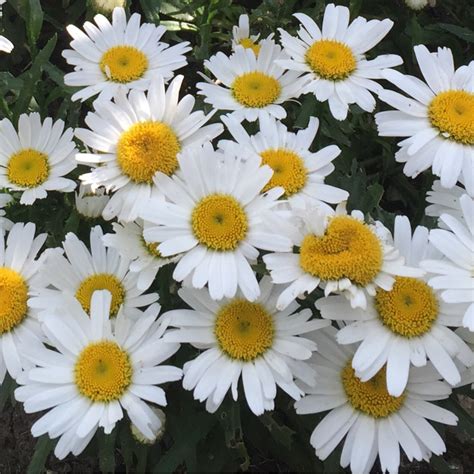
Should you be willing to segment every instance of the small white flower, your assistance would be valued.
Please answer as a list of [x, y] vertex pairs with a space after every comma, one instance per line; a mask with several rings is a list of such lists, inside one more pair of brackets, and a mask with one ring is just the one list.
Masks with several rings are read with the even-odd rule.
[[99, 218], [110, 199], [110, 196], [106, 195], [104, 188], [100, 188], [93, 191], [91, 185], [80, 184], [79, 191], [75, 193], [75, 203], [77, 212], [85, 218], [94, 219]]

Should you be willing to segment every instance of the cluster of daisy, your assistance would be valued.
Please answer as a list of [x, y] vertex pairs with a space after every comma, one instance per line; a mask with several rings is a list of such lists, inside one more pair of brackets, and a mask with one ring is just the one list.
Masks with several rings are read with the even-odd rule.
[[[356, 473], [369, 472], [378, 455], [383, 471], [398, 472], [401, 447], [409, 459], [426, 460], [445, 451], [444, 441], [427, 420], [455, 426], [457, 416], [431, 402], [450, 396], [452, 387], [473, 382], [474, 273], [474, 63], [455, 70], [451, 51], [445, 47], [432, 54], [422, 45], [414, 49], [425, 82], [390, 69], [402, 63], [402, 58], [389, 54], [367, 59], [366, 54], [388, 34], [393, 21], [357, 18], [350, 23], [348, 8], [329, 4], [321, 28], [306, 14], [294, 14], [301, 25], [295, 37], [280, 29], [280, 46], [271, 35], [264, 39], [250, 35], [248, 16], [242, 16], [233, 31], [232, 54], [218, 53], [203, 64], [214, 77], [196, 85], [212, 112], [195, 111], [195, 97], [179, 95], [184, 77], [174, 72], [187, 64], [184, 54], [191, 49], [186, 42], [171, 46], [161, 41], [165, 27], [141, 23], [138, 13], [127, 19], [123, 8], [114, 8], [111, 21], [99, 14], [80, 28], [69, 26], [73, 47], [62, 54], [75, 70], [65, 75], [65, 84], [78, 88], [71, 99], [84, 101], [97, 96], [85, 118], [85, 128], [64, 130], [64, 123], [32, 113], [20, 116], [17, 131], [8, 118], [0, 121], [0, 186], [19, 194], [21, 204], [30, 205], [51, 191], [72, 192], [77, 184], [66, 176], [79, 165], [88, 167], [76, 196], [76, 209], [83, 217], [113, 220], [113, 232], [105, 235], [100, 225], [91, 228], [89, 246], [69, 232], [60, 248], [41, 250], [47, 235], [37, 235], [34, 223], [14, 223], [0, 215], [0, 382], [7, 372], [20, 384], [14, 394], [28, 412], [48, 411], [32, 426], [32, 433], [59, 439], [54, 453], [60, 458], [83, 451], [99, 427], [108, 435], [126, 412], [139, 436], [154, 441], [164, 421], [153, 405], [166, 406], [163, 384], [179, 380], [213, 414], [229, 392], [235, 401], [241, 392], [255, 416], [273, 409], [278, 388], [294, 399], [297, 414], [329, 412], [314, 429], [310, 442], [323, 460], [344, 440], [340, 464]], [[375, 96], [397, 109], [375, 114], [380, 135], [405, 137], [396, 156], [411, 178], [430, 167], [439, 178], [428, 197], [427, 215], [439, 217], [439, 229], [412, 228], [406, 216], [397, 216], [393, 234], [380, 222], [346, 209], [347, 191], [324, 183], [341, 151], [336, 144], [312, 151], [320, 120], [311, 116], [307, 128], [294, 132], [280, 121], [287, 116], [283, 104], [308, 92], [327, 105], [337, 121], [346, 119], [351, 103], [370, 113], [376, 106]], [[171, 264], [184, 308], [159, 314], [158, 294], [150, 290], [161, 267]], [[201, 352], [181, 368], [163, 364], [183, 344], [190, 344]], [[389, 81], [413, 98], [382, 88], [380, 78]], [[217, 111], [228, 111], [218, 122], [208, 123]], [[251, 134], [245, 129], [247, 121], [255, 122], [258, 131]], [[0, 194], [0, 207], [7, 206], [12, 197]], [[228, 139], [214, 140], [225, 131]]]

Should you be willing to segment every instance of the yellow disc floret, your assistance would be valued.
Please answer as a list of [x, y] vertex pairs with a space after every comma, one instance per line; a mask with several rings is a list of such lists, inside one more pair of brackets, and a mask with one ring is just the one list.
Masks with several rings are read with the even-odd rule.
[[34, 149], [24, 149], [11, 155], [7, 167], [7, 176], [9, 181], [15, 185], [27, 188], [33, 188], [42, 184], [49, 178], [49, 163], [47, 155]]
[[233, 196], [222, 194], [212, 194], [207, 196], [197, 203], [192, 213], [191, 223], [194, 234], [197, 240], [202, 244], [213, 250], [224, 251], [234, 250], [245, 237], [247, 232], [248, 225], [247, 218], [245, 211], [239, 202]]
[[431, 124], [443, 134], [447, 134], [449, 138], [461, 143], [468, 145], [474, 145], [474, 93], [461, 90], [449, 90], [438, 94], [431, 102], [428, 109], [428, 113]]
[[251, 38], [247, 37], [240, 40], [238, 43], [240, 45], [247, 49], [251, 49], [255, 54], [257, 57], [260, 50], [261, 46], [253, 41]]
[[262, 164], [266, 164], [272, 168], [274, 173], [268, 184], [264, 187], [263, 192], [267, 191], [273, 187], [280, 186], [284, 188], [286, 197], [290, 196], [300, 191], [306, 183], [307, 179], [307, 170], [303, 160], [295, 153], [289, 150], [283, 149], [270, 149], [260, 153], [262, 160]]
[[310, 234], [305, 237], [300, 248], [300, 266], [306, 272], [324, 281], [347, 278], [357, 285], [365, 286], [371, 282], [380, 271], [383, 263], [383, 252], [381, 244], [378, 238], [368, 225], [350, 216], [336, 216], [331, 218], [324, 235], [320, 236]]
[[95, 402], [109, 402], [119, 400], [131, 383], [132, 375], [132, 368], [128, 353], [120, 348], [118, 344], [112, 341], [101, 341], [92, 343], [85, 347], [79, 355], [74, 368], [75, 383], [80, 393]]
[[27, 315], [28, 305], [27, 307], [28, 293], [28, 287], [23, 277], [15, 271], [6, 267], [0, 267], [0, 336], [5, 333], [10, 331], [20, 324]]
[[274, 103], [278, 100], [281, 92], [281, 86], [277, 79], [269, 75], [257, 71], [243, 74], [235, 79], [231, 87], [231, 92], [235, 100], [246, 107], [255, 108], [261, 108]]
[[262, 305], [258, 303], [253, 303], [243, 299], [235, 299], [222, 307], [217, 314], [214, 331], [219, 346], [223, 352], [231, 358], [247, 362], [256, 359], [262, 355], [272, 346], [274, 335], [274, 325], [272, 317]]
[[385, 366], [371, 379], [365, 382], [360, 381], [356, 376], [351, 364], [350, 360], [342, 371], [341, 375], [343, 387], [349, 402], [353, 408], [366, 414], [374, 418], [384, 418], [399, 410], [403, 405], [405, 398], [405, 393], [398, 397], [391, 396], [387, 391], [386, 380], [386, 370]]
[[375, 304], [381, 321], [386, 326], [394, 333], [404, 337], [415, 337], [420, 336], [429, 331], [436, 320], [438, 315], [439, 306], [438, 301], [432, 289], [423, 281], [418, 279], [407, 277], [396, 277], [394, 286], [391, 291], [386, 291], [379, 288], [376, 293]]
[[107, 50], [103, 55], [100, 61], [99, 66], [103, 74], [111, 81], [119, 83], [128, 83], [139, 79], [144, 75], [148, 68], [148, 58], [142, 51], [132, 46], [127, 46], [122, 45], [115, 46]]
[[180, 143], [174, 131], [167, 124], [159, 122], [144, 122], [135, 124], [122, 134], [117, 145], [117, 162], [123, 173], [136, 183], [146, 183], [151, 184], [154, 176], [157, 172], [161, 172], [169, 176], [175, 172], [178, 167], [177, 155], [180, 150]]
[[111, 293], [112, 297], [110, 312], [110, 316], [112, 317], [116, 316], [125, 298], [125, 290], [122, 284], [115, 275], [106, 273], [98, 273], [85, 278], [80, 284], [75, 294], [76, 298], [82, 306], [85, 312], [89, 313], [90, 309], [91, 299], [94, 291], [101, 290], [107, 290]]
[[322, 78], [328, 80], [336, 81], [345, 79], [355, 71], [357, 64], [353, 53], [350, 47], [338, 41], [332, 40], [319, 40], [314, 43], [308, 49], [305, 56], [306, 61], [312, 71]]

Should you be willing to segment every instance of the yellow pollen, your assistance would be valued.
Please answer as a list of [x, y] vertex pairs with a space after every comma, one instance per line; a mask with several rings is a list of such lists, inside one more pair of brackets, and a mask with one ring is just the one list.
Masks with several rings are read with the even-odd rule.
[[277, 101], [281, 92], [281, 86], [277, 79], [269, 75], [257, 71], [243, 74], [235, 79], [231, 87], [231, 92], [235, 100], [246, 107], [255, 108], [262, 108]]
[[150, 255], [156, 258], [162, 258], [162, 256], [159, 250], [158, 249], [158, 245], [159, 247], [160, 243], [152, 242], [147, 242], [142, 235], [142, 243], [147, 251]]
[[272, 317], [263, 306], [257, 303], [253, 303], [243, 299], [235, 299], [230, 302], [221, 308], [217, 314], [214, 331], [216, 337], [219, 345], [222, 351], [231, 358], [247, 362], [256, 359], [262, 355], [272, 346], [274, 335], [274, 325]]
[[110, 317], [115, 317], [124, 301], [125, 297], [125, 290], [122, 284], [114, 274], [98, 273], [85, 278], [80, 284], [76, 292], [75, 296], [82, 306], [85, 312], [89, 314], [90, 310], [91, 299], [94, 291], [101, 290], [107, 290], [111, 293], [112, 297], [110, 312]]
[[284, 188], [286, 197], [290, 196], [300, 191], [306, 183], [307, 179], [307, 171], [303, 159], [293, 152], [285, 149], [271, 149], [260, 153], [262, 160], [262, 164], [266, 164], [272, 168], [274, 173], [268, 184], [263, 188], [263, 193], [274, 187], [280, 186]]
[[7, 166], [7, 170], [8, 180], [15, 185], [28, 188], [33, 188], [42, 184], [49, 178], [49, 164], [47, 155], [33, 149], [25, 149], [16, 153], [11, 156]]
[[423, 281], [418, 279], [406, 277], [396, 277], [394, 286], [391, 291], [386, 291], [378, 288], [375, 299], [375, 304], [381, 321], [386, 326], [394, 333], [407, 338], [421, 336], [430, 330], [437, 318], [439, 306], [437, 299], [432, 289]]
[[114, 46], [106, 51], [103, 55], [100, 61], [99, 66], [102, 72], [106, 78], [114, 82], [121, 83], [128, 83], [139, 79], [144, 75], [148, 68], [148, 58], [142, 51], [132, 46]]
[[371, 379], [366, 382], [362, 382], [356, 376], [351, 364], [351, 359], [343, 369], [341, 375], [343, 387], [347, 396], [349, 402], [353, 408], [366, 414], [374, 418], [384, 418], [399, 410], [403, 405], [405, 398], [405, 393], [398, 397], [391, 396], [387, 391], [386, 382], [386, 368], [385, 366]]
[[438, 94], [431, 102], [428, 109], [428, 114], [432, 125], [442, 133], [449, 135], [449, 138], [467, 145], [474, 145], [474, 93], [461, 90], [449, 90]]
[[338, 280], [347, 278], [357, 285], [365, 286], [371, 282], [380, 271], [383, 263], [383, 253], [381, 243], [373, 231], [365, 224], [350, 216], [336, 216], [331, 218], [324, 235], [320, 236], [310, 234], [305, 237], [300, 248], [300, 266], [306, 272], [322, 280]]
[[154, 176], [157, 172], [161, 172], [169, 176], [173, 174], [178, 167], [177, 155], [180, 150], [180, 144], [175, 133], [167, 124], [159, 122], [144, 122], [135, 124], [122, 134], [117, 145], [117, 162], [123, 173], [136, 183], [146, 183], [151, 184]]
[[247, 217], [244, 209], [235, 198], [229, 195], [221, 194], [212, 194], [202, 199], [196, 205], [192, 213], [191, 221], [194, 234], [197, 240], [202, 244], [213, 250], [224, 251], [234, 250], [245, 237], [247, 232], [248, 226]]
[[255, 43], [251, 38], [243, 38], [237, 43], [247, 49], [251, 49], [255, 54], [257, 57], [261, 47], [260, 45]]
[[343, 43], [333, 40], [319, 40], [314, 43], [308, 49], [305, 56], [306, 61], [314, 73], [326, 80], [337, 81], [345, 79], [355, 71], [357, 65], [356, 60], [351, 49]]
[[0, 267], [0, 336], [5, 333], [9, 332], [21, 323], [27, 315], [28, 287], [23, 277], [15, 271], [6, 267]]
[[132, 375], [132, 368], [129, 356], [127, 352], [121, 349], [117, 343], [110, 341], [93, 342], [85, 347], [79, 355], [74, 368], [75, 383], [80, 393], [95, 402], [109, 402], [120, 399], [131, 383]]

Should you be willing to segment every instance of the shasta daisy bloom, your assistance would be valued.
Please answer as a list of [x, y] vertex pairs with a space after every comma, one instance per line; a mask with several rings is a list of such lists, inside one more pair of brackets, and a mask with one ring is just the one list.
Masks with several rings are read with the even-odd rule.
[[411, 97], [387, 90], [380, 91], [379, 98], [397, 110], [377, 113], [375, 117], [380, 136], [408, 137], [399, 143], [400, 149], [395, 156], [397, 161], [406, 163], [403, 172], [411, 178], [431, 167], [434, 174], [440, 177], [442, 187], [452, 188], [461, 179], [470, 193], [474, 193], [474, 61], [468, 66], [462, 66], [455, 71], [452, 53], [449, 48], [438, 48], [438, 53], [430, 53], [425, 46], [419, 45], [414, 48], [417, 61], [426, 83], [412, 76], [402, 74], [396, 71], [384, 71], [383, 76]]
[[251, 137], [235, 118], [226, 116], [220, 117], [236, 142], [222, 141], [218, 145], [223, 148], [241, 148], [250, 157], [261, 160], [262, 164], [270, 166], [273, 171], [273, 176], [263, 190], [264, 191], [280, 185], [285, 191], [284, 196], [293, 207], [305, 207], [305, 205], [317, 205], [330, 207], [325, 203], [336, 204], [348, 199], [349, 194], [345, 191], [324, 183], [324, 178], [334, 171], [334, 166], [332, 162], [341, 152], [340, 148], [335, 145], [331, 145], [312, 153], [309, 149], [313, 142], [319, 126], [319, 119], [311, 117], [307, 128], [295, 133], [288, 132], [286, 126], [267, 114], [261, 114], [259, 121], [260, 131]]
[[255, 121], [261, 112], [266, 112], [279, 119], [286, 118], [286, 111], [280, 104], [292, 98], [300, 96], [308, 80], [300, 77], [301, 72], [287, 71], [277, 65], [276, 60], [287, 57], [275, 43], [272, 39], [261, 40], [258, 56], [250, 49], [241, 46], [237, 46], [234, 53], [229, 57], [220, 52], [204, 62], [204, 66], [213, 74], [221, 85], [214, 83], [197, 83], [198, 93], [205, 96], [204, 102], [211, 104], [216, 110], [230, 110], [235, 117], [239, 120]]
[[38, 253], [46, 239], [46, 234], [42, 234], [35, 237], [35, 225], [31, 223], [15, 223], [6, 237], [5, 228], [0, 228], [0, 369], [0, 386], [3, 381], [7, 370], [12, 378], [16, 379], [23, 368], [27, 368], [30, 364], [24, 357], [21, 346], [40, 342], [41, 335], [40, 327], [29, 301], [31, 296], [37, 287], [37, 281], [38, 273], [41, 267], [42, 259], [36, 259]]
[[192, 112], [195, 101], [190, 94], [178, 101], [179, 91], [184, 76], [177, 76], [165, 91], [164, 79], [160, 77], [153, 81], [147, 95], [143, 92], [135, 90], [130, 92], [127, 98], [123, 93], [116, 96], [115, 101], [101, 101], [95, 104], [95, 112], [89, 112], [85, 120], [90, 129], [76, 129], [76, 136], [96, 152], [79, 154], [76, 158], [79, 162], [96, 166], [91, 172], [80, 176], [83, 183], [92, 185], [92, 190], [103, 185], [107, 191], [114, 191], [103, 212], [103, 217], [108, 220], [116, 217], [124, 221], [134, 221], [138, 216], [140, 207], [152, 196], [160, 192], [154, 180], [159, 172], [171, 176], [178, 170], [177, 154], [192, 145], [199, 145], [214, 138], [223, 131], [222, 124], [203, 125], [212, 117], [214, 111], [207, 115], [200, 111]]
[[79, 191], [75, 193], [75, 203], [76, 209], [79, 214], [87, 219], [95, 219], [100, 217], [110, 198], [105, 192], [104, 188], [96, 189], [94, 193], [92, 190], [91, 185], [80, 184]]
[[[443, 214], [447, 213], [462, 221], [463, 221], [463, 216], [459, 200], [462, 195], [466, 193], [465, 189], [457, 185], [449, 189], [442, 187], [440, 181], [436, 179], [432, 186], [432, 190], [427, 192], [426, 201], [431, 204], [425, 208], [425, 212], [426, 216], [439, 217]], [[443, 222], [438, 218], [438, 226], [443, 227]]]
[[385, 366], [369, 381], [363, 382], [357, 378], [352, 367], [353, 350], [348, 346], [338, 346], [334, 339], [335, 328], [328, 328], [314, 333], [313, 339], [318, 343], [318, 352], [314, 357], [314, 366], [318, 373], [318, 383], [313, 387], [308, 387], [306, 396], [295, 403], [297, 414], [319, 413], [330, 410], [313, 431], [310, 441], [320, 459], [325, 460], [344, 439], [340, 462], [343, 469], [349, 466], [353, 474], [369, 473], [378, 456], [382, 472], [397, 473], [400, 465], [400, 446], [409, 460], [430, 460], [431, 454], [440, 455], [447, 450], [442, 438], [428, 421], [433, 421], [449, 425], [456, 425], [458, 419], [453, 413], [431, 402], [448, 398], [451, 393], [450, 387], [444, 382], [438, 380], [438, 374], [430, 366], [414, 368], [411, 372], [405, 391], [398, 397], [391, 396], [385, 387]]
[[[258, 41], [260, 35], [250, 35], [249, 17], [245, 14], [239, 15], [239, 23], [237, 27], [237, 25], [233, 26], [232, 31], [233, 35], [232, 44], [232, 48], [235, 52], [237, 46], [240, 45], [244, 47], [244, 48], [251, 49], [257, 56], [261, 47]], [[270, 34], [267, 39], [271, 39], [274, 34]]]
[[103, 241], [103, 232], [99, 225], [91, 229], [90, 236], [90, 251], [82, 241], [73, 233], [68, 233], [63, 243], [64, 253], [60, 248], [48, 250], [48, 255], [40, 276], [40, 280], [44, 288], [51, 286], [45, 290], [39, 291], [37, 297], [31, 299], [31, 305], [41, 310], [61, 305], [64, 296], [76, 297], [86, 313], [90, 311], [92, 294], [96, 291], [101, 290], [108, 290], [112, 296], [110, 312], [111, 317], [116, 317], [121, 306], [125, 315], [130, 318], [138, 318], [142, 313], [138, 308], [148, 306], [158, 300], [158, 294], [154, 293], [144, 294], [137, 286], [138, 274], [130, 271], [130, 260], [122, 256], [114, 249], [107, 249]]
[[267, 217], [283, 192], [283, 188], [274, 188], [261, 195], [262, 190], [271, 179], [272, 171], [268, 166], [261, 166], [258, 160], [244, 160], [229, 154], [215, 152], [211, 144], [207, 143], [202, 147], [184, 151], [179, 155], [180, 175], [170, 178], [162, 173], [157, 179], [157, 185], [163, 189], [167, 202], [156, 200], [143, 208], [141, 217], [151, 225], [144, 230], [144, 239], [150, 242], [161, 242], [157, 249], [164, 257], [183, 254], [174, 271], [173, 278], [177, 281], [183, 281], [186, 277], [194, 288], [203, 288], [208, 282], [211, 298], [216, 299], [235, 296], [238, 287], [247, 299], [253, 301], [259, 296], [260, 290], [250, 263], [255, 261], [259, 254], [258, 249], [274, 251], [289, 251], [292, 243], [288, 238], [275, 234], [272, 229], [266, 228]]
[[166, 264], [179, 260], [180, 256], [174, 256], [167, 258], [163, 257], [157, 248], [159, 243], [146, 241], [144, 237], [144, 224], [142, 220], [138, 218], [137, 222], [125, 223], [126, 224], [113, 223], [113, 227], [114, 233], [104, 235], [103, 240], [106, 246], [116, 249], [119, 254], [130, 261], [130, 271], [137, 274], [137, 289], [144, 291], [149, 288], [156, 276], [159, 269]]
[[164, 336], [165, 341], [189, 343], [205, 351], [184, 365], [183, 387], [187, 390], [194, 390], [194, 398], [202, 402], [206, 399], [206, 409], [213, 414], [219, 407], [229, 389], [235, 401], [238, 397], [238, 383], [241, 376], [247, 405], [255, 415], [261, 415], [266, 410], [273, 410], [278, 386], [296, 400], [304, 393], [295, 383], [296, 377], [310, 386], [316, 384], [316, 373], [305, 363], [316, 349], [316, 344], [301, 335], [328, 325], [327, 321], [311, 319], [311, 310], [305, 309], [297, 313], [298, 304], [294, 303], [282, 312], [277, 311], [275, 305], [280, 289], [272, 284], [267, 276], [260, 281], [260, 297], [254, 302], [248, 301], [240, 292], [233, 298], [215, 302], [206, 289], [199, 290], [187, 288], [179, 289], [179, 295], [192, 309], [173, 310], [162, 315], [163, 323], [179, 328], [167, 332]]
[[331, 114], [338, 120], [344, 120], [347, 116], [349, 105], [355, 103], [365, 111], [372, 112], [375, 107], [375, 100], [372, 93], [377, 93], [383, 89], [374, 79], [383, 79], [382, 70], [402, 64], [402, 59], [397, 55], [380, 55], [371, 60], [365, 59], [365, 54], [385, 37], [394, 24], [390, 19], [368, 21], [359, 16], [349, 25], [349, 11], [347, 7], [330, 4], [326, 6], [323, 20], [322, 29], [308, 16], [302, 13], [293, 14], [302, 24], [295, 38], [280, 28], [281, 40], [284, 50], [292, 59], [280, 59], [276, 62], [287, 69], [302, 73], [311, 81], [304, 92], [312, 92], [320, 102], [328, 101]]
[[127, 22], [125, 10], [117, 6], [112, 12], [112, 23], [103, 15], [99, 14], [94, 17], [95, 24], [86, 21], [83, 26], [85, 33], [73, 25], [68, 25], [67, 30], [73, 39], [70, 44], [73, 49], [64, 50], [62, 54], [68, 63], [74, 66], [75, 71], [65, 75], [64, 79], [66, 85], [84, 88], [72, 95], [72, 100], [85, 100], [99, 93], [99, 99], [110, 99], [120, 91], [126, 92], [131, 89], [148, 90], [153, 78], [160, 76], [166, 81], [172, 78], [175, 70], [187, 65], [184, 54], [192, 49], [186, 41], [171, 47], [166, 43], [160, 41], [167, 28], [163, 26], [156, 26], [150, 23], [140, 25], [140, 14], [134, 13]]
[[31, 429], [33, 436], [37, 437], [47, 433], [51, 439], [59, 437], [54, 453], [61, 460], [71, 451], [76, 456], [83, 451], [100, 426], [108, 435], [123, 417], [125, 410], [133, 423], [146, 438], [152, 440], [161, 425], [160, 419], [146, 402], [150, 402], [163, 406], [167, 405], [165, 391], [156, 385], [181, 379], [181, 370], [173, 366], [159, 365], [178, 350], [180, 345], [163, 341], [161, 337], [162, 331], [155, 321], [159, 310], [157, 305], [150, 306], [137, 322], [133, 323], [120, 312], [112, 326], [110, 317], [111, 295], [106, 291], [96, 291], [92, 297], [90, 315], [86, 313], [74, 298], [68, 298], [63, 306], [55, 310], [49, 309], [42, 316], [42, 326], [48, 337], [49, 349], [44, 345], [25, 347], [26, 355], [38, 366], [21, 375], [17, 381], [22, 385], [14, 391], [16, 399], [24, 403], [25, 412], [32, 413], [47, 410], [45, 414], [34, 423]]
[[[462, 323], [463, 305], [449, 305], [441, 300], [440, 293], [427, 283], [428, 278], [396, 277], [392, 290], [377, 289], [375, 296], [369, 298], [366, 310], [353, 309], [344, 297], [338, 296], [320, 299], [315, 303], [323, 317], [338, 321], [346, 321], [348, 325], [340, 330], [337, 335], [337, 341], [343, 344], [360, 343], [352, 360], [352, 366], [356, 375], [364, 382], [370, 379], [386, 365], [386, 383], [389, 395], [400, 396], [404, 391], [408, 382], [411, 366], [425, 366], [429, 359], [433, 366], [448, 383], [455, 386], [460, 380], [460, 373], [455, 363], [456, 359], [464, 365], [469, 366], [474, 363], [474, 356], [469, 348], [464, 342], [450, 327], [459, 327]], [[397, 216], [395, 220], [394, 244], [409, 265], [417, 268], [421, 260], [428, 258], [434, 253], [428, 241], [428, 229], [421, 226], [417, 227], [412, 235], [408, 218]]]
[[444, 259], [429, 259], [422, 262], [421, 266], [431, 273], [438, 275], [430, 279], [429, 283], [434, 288], [443, 290], [440, 297], [446, 302], [452, 304], [467, 303], [468, 307], [464, 314], [463, 321], [463, 326], [474, 332], [474, 199], [467, 195], [463, 195], [459, 200], [463, 216], [463, 221], [449, 214], [442, 214], [440, 219], [448, 230], [440, 229], [431, 230], [429, 239], [433, 246], [443, 254]]
[[1, 194], [0, 195], [0, 229], [10, 230], [10, 229], [13, 224], [8, 218], [4, 217], [6, 213], [4, 209], [12, 200], [12, 197], [8, 194], [3, 193]]
[[[281, 294], [277, 304], [278, 309], [283, 309], [293, 300], [322, 286], [326, 296], [334, 292], [339, 292], [349, 299], [352, 307], [367, 309], [367, 296], [375, 296], [377, 289], [391, 290], [397, 276], [419, 276], [423, 271], [404, 266], [404, 259], [392, 245], [390, 233], [378, 220], [373, 224], [365, 223], [363, 214], [359, 211], [353, 211], [349, 216], [346, 212], [345, 205], [339, 205], [335, 212], [327, 213], [325, 209], [313, 208], [303, 213], [299, 229], [281, 224], [279, 231], [290, 235], [296, 250], [285, 253], [281, 252], [264, 255], [263, 259], [274, 283], [289, 284]], [[278, 223], [273, 222], [275, 230]]]
[[39, 113], [20, 114], [17, 132], [10, 120], [6, 118], [0, 121], [0, 188], [16, 191], [22, 191], [20, 203], [28, 205], [34, 203], [36, 199], [44, 199], [47, 195], [47, 191], [72, 192], [75, 188], [77, 183], [64, 177], [77, 167], [74, 157], [76, 150], [73, 140], [73, 129], [64, 129], [64, 123], [61, 119], [53, 122], [52, 118], [47, 117], [42, 124]]

